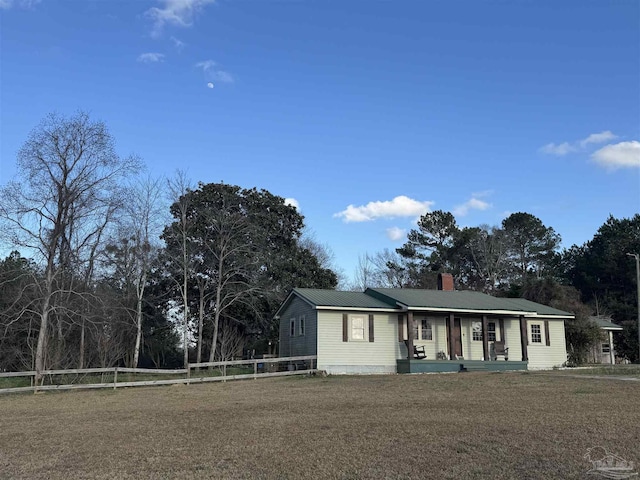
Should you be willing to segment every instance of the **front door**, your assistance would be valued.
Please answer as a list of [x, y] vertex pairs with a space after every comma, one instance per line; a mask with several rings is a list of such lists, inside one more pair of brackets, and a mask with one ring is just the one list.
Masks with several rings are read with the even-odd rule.
[[460, 318], [455, 318], [454, 321], [453, 335], [454, 339], [454, 354], [462, 357], [463, 353], [462, 350], [461, 327], [461, 322]]

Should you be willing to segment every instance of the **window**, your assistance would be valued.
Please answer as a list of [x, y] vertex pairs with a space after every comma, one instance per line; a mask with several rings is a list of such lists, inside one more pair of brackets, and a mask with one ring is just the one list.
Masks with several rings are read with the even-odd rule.
[[300, 336], [304, 336], [305, 334], [305, 317], [304, 315], [299, 318], [299, 334]]
[[355, 315], [351, 317], [351, 340], [365, 340], [365, 316], [355, 316]]
[[606, 343], [603, 343], [602, 346], [602, 353], [605, 354], [609, 354], [611, 350], [610, 348], [610, 344]]
[[291, 337], [295, 336], [295, 319], [291, 319], [290, 322], [290, 335]]
[[531, 327], [531, 342], [534, 343], [542, 343], [542, 334], [541, 325], [539, 324], [532, 324]]
[[495, 322], [489, 322], [487, 325], [487, 340], [490, 341], [496, 341], [496, 326]]
[[424, 340], [432, 340], [433, 338], [432, 326], [430, 322], [426, 319], [422, 319], [421, 324], [421, 339]]
[[481, 322], [477, 321], [473, 321], [472, 324], [472, 340], [475, 341], [482, 341], [482, 326]]
[[358, 342], [374, 342], [374, 314], [351, 314], [343, 313], [342, 318], [342, 341], [347, 342], [351, 341]]

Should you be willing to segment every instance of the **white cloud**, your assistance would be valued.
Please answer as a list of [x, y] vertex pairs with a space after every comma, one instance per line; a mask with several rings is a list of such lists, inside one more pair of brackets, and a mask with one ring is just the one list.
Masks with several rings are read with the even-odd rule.
[[208, 82], [207, 85], [207, 86], [209, 89], [213, 89], [214, 88], [214, 84], [212, 82]]
[[214, 80], [219, 82], [228, 83], [233, 83], [234, 80], [232, 75], [228, 72], [218, 68], [218, 64], [212, 60], [207, 60], [196, 63], [194, 67], [199, 68], [205, 73], [207, 80]]
[[143, 63], [156, 63], [164, 61], [165, 54], [157, 53], [149, 52], [151, 53], [144, 53], [140, 55], [137, 57], [137, 61]]
[[216, 62], [212, 60], [207, 60], [196, 63], [195, 65], [197, 68], [201, 68], [204, 72], [206, 72], [212, 69], [216, 66]]
[[342, 218], [345, 223], [354, 222], [362, 222], [375, 220], [379, 218], [411, 217], [420, 216], [428, 212], [431, 206], [435, 202], [429, 201], [418, 201], [405, 196], [398, 196], [390, 201], [375, 201], [363, 206], [358, 206], [350, 205], [344, 210], [335, 214], [334, 217]]
[[40, 0], [0, 0], [0, 9], [4, 10], [8, 10], [15, 6], [19, 8], [30, 9], [34, 7], [42, 1]]
[[452, 213], [456, 216], [464, 216], [468, 214], [470, 210], [478, 210], [482, 211], [486, 210], [492, 206], [490, 203], [484, 201], [477, 198], [477, 195], [474, 195], [473, 197], [463, 204], [459, 205], [454, 208]]
[[186, 43], [180, 40], [173, 36], [171, 36], [170, 39], [176, 49], [180, 52], [182, 51], [182, 50], [186, 45]]
[[406, 230], [398, 227], [391, 227], [386, 230], [387, 236], [390, 240], [395, 241], [396, 241], [400, 240], [404, 238], [406, 234]]
[[584, 148], [590, 144], [594, 144], [605, 143], [618, 137], [610, 131], [602, 131], [604, 132], [592, 134], [587, 137], [579, 142], [581, 147]]
[[299, 202], [294, 198], [285, 198], [284, 202], [285, 204], [293, 207], [299, 210]]
[[226, 83], [233, 83], [234, 80], [231, 74], [225, 71], [221, 70], [216, 70], [213, 75], [215, 79], [221, 82]]
[[610, 170], [615, 170], [619, 168], [629, 168], [640, 167], [640, 141], [632, 141], [622, 142], [615, 144], [610, 144], [594, 152], [591, 157], [596, 163]]
[[542, 153], [560, 156], [563, 156], [571, 152], [576, 151], [576, 148], [567, 142], [563, 142], [565, 143], [559, 144], [550, 143], [540, 148], [540, 150]]
[[153, 21], [152, 36], [156, 37], [160, 35], [166, 26], [190, 27], [193, 23], [195, 16], [208, 4], [215, 3], [215, 0], [158, 0], [162, 7], [153, 7], [146, 11], [145, 15]]
[[583, 150], [592, 144], [597, 144], [607, 142], [618, 137], [609, 130], [598, 133], [591, 134], [585, 138], [574, 142], [565, 142], [558, 144], [550, 143], [540, 148], [540, 152], [547, 154], [559, 156], [563, 156], [569, 153], [575, 152]]

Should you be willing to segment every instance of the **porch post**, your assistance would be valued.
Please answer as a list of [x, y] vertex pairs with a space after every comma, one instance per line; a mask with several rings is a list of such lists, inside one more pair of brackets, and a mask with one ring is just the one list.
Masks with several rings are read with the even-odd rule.
[[407, 344], [408, 357], [407, 355], [408, 360], [413, 359], [413, 353], [414, 349], [413, 348], [414, 344], [413, 343], [413, 329], [414, 323], [413, 312], [409, 311], [407, 313], [407, 341], [406, 346]]
[[449, 356], [450, 360], [455, 360], [455, 348], [454, 331], [453, 333], [454, 327], [454, 314], [452, 313], [448, 316], [447, 329], [449, 344]]
[[521, 315], [519, 318], [520, 328], [521, 343], [522, 355], [522, 361], [528, 361], [528, 349], [527, 347], [528, 343], [528, 339], [527, 326], [525, 318]]
[[483, 351], [483, 360], [488, 362], [489, 358], [488, 337], [487, 338], [488, 325], [487, 316], [483, 314], [482, 319], [482, 329]]
[[610, 360], [611, 365], [615, 365], [615, 355], [613, 341], [613, 334], [611, 330], [609, 330], [608, 334], [609, 338]]

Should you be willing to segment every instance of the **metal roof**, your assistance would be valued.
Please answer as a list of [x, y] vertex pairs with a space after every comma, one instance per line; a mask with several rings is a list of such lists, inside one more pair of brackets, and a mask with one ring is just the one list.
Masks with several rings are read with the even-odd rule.
[[412, 310], [449, 309], [463, 311], [483, 311], [524, 313], [532, 313], [542, 316], [550, 316], [573, 317], [573, 314], [524, 299], [494, 297], [480, 292], [470, 291], [451, 291], [411, 289], [369, 288], [364, 292], [388, 303], [393, 301]]
[[417, 311], [463, 313], [485, 313], [511, 315], [523, 315], [529, 317], [549, 317], [574, 318], [573, 314], [534, 302], [522, 299], [495, 297], [479, 292], [471, 291], [449, 291], [414, 289], [369, 288], [364, 292], [356, 292], [321, 289], [294, 288], [276, 313], [276, 317], [285, 309], [293, 297], [297, 296], [317, 309], [358, 309], [394, 311], [400, 312], [410, 310]]
[[362, 292], [341, 291], [320, 289], [296, 288], [292, 291], [308, 302], [316, 306], [341, 307], [375, 309], [390, 309], [397, 308], [394, 302], [390, 304], [375, 298]]
[[605, 330], [620, 331], [624, 330], [622, 326], [611, 322], [611, 317], [593, 316], [588, 318], [595, 323], [601, 329]]

